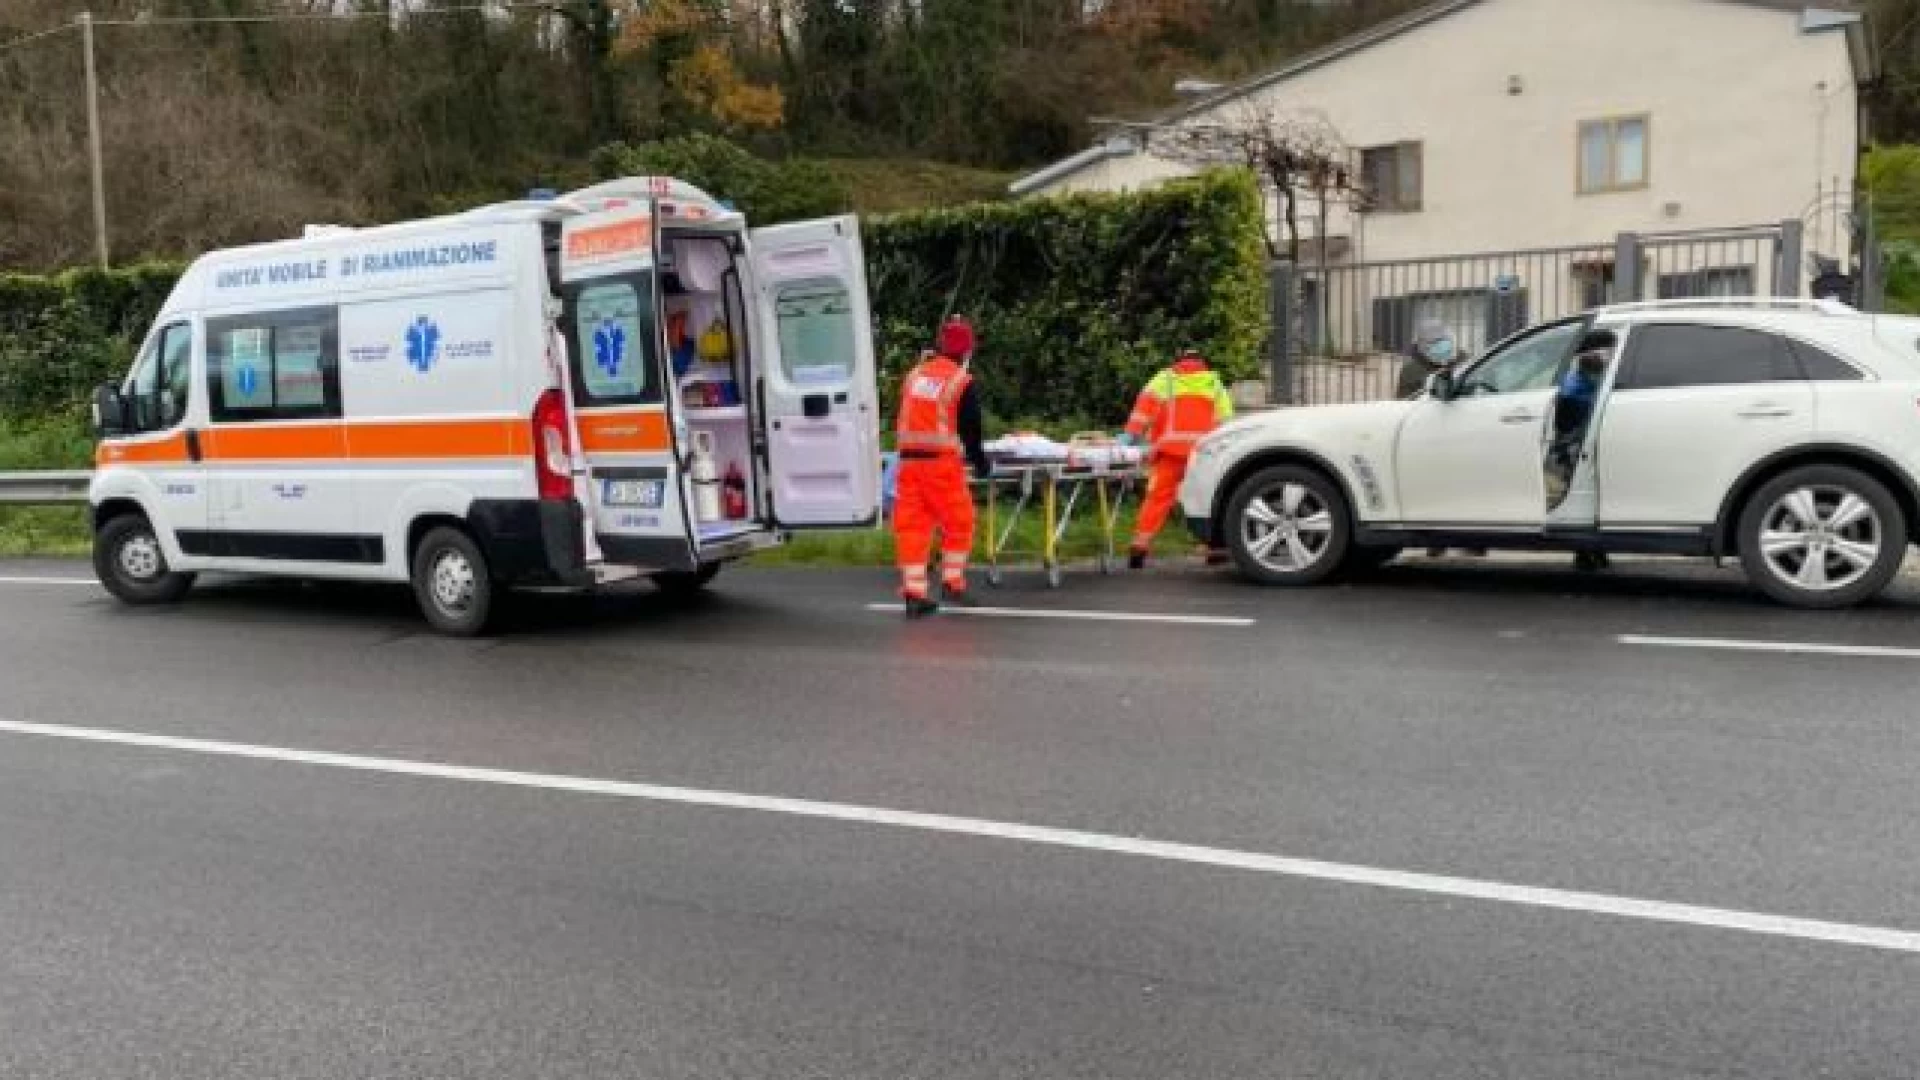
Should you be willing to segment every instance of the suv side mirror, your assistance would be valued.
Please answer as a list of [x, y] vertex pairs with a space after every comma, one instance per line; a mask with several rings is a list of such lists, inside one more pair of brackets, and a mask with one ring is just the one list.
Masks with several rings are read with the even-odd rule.
[[1430, 397], [1443, 402], [1451, 401], [1455, 395], [1456, 388], [1452, 371], [1443, 369], [1432, 373], [1427, 377], [1425, 388]]
[[127, 414], [127, 402], [118, 388], [110, 384], [103, 384], [94, 392], [91, 409], [93, 427], [98, 437], [109, 438], [127, 434], [130, 430]]

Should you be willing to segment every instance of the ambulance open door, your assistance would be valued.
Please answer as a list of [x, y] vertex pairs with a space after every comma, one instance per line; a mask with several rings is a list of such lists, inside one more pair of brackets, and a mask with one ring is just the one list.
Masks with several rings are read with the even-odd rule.
[[849, 216], [756, 229], [750, 239], [764, 329], [756, 375], [758, 423], [763, 424], [773, 524], [784, 529], [860, 527], [878, 522], [881, 493], [877, 369], [863, 255], [856, 217]]

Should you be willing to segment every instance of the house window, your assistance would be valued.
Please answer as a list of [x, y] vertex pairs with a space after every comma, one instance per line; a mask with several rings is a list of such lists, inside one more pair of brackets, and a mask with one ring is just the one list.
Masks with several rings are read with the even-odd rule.
[[1587, 194], [1644, 188], [1649, 182], [1650, 119], [1643, 115], [1583, 122], [1579, 128], [1579, 192]]
[[1374, 211], [1401, 212], [1419, 211], [1422, 206], [1422, 168], [1423, 144], [1416, 142], [1404, 142], [1385, 146], [1363, 149], [1361, 164], [1362, 179], [1368, 199], [1367, 208]]
[[1657, 283], [1658, 299], [1692, 299], [1722, 297], [1744, 297], [1755, 295], [1754, 270], [1750, 267], [1718, 267], [1671, 274], [1660, 274]]

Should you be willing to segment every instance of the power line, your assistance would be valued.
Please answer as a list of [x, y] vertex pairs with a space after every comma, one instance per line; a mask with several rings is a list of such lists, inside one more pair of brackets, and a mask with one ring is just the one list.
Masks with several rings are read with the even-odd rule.
[[[543, 11], [559, 13], [562, 6], [558, 0], [505, 0], [500, 2], [457, 6], [383, 10], [358, 10], [258, 15], [144, 17], [94, 20], [95, 27], [124, 27], [296, 23], [353, 20], [377, 17], [402, 20], [418, 17], [458, 14], [486, 14], [520, 11]], [[67, 23], [39, 32], [0, 42], [0, 54], [76, 29], [77, 24]]]
[[31, 34], [0, 43], [0, 53], [4, 53], [53, 36], [72, 31], [76, 28], [75, 24], [64, 24], [42, 32]]
[[119, 27], [142, 26], [295, 23], [382, 18], [401, 20], [424, 16], [476, 13], [484, 14], [520, 10], [555, 10], [558, 4], [549, 2], [513, 2], [485, 3], [459, 6], [380, 10], [353, 10], [330, 12], [288, 13], [265, 15], [187, 16], [95, 20], [95, 25]]

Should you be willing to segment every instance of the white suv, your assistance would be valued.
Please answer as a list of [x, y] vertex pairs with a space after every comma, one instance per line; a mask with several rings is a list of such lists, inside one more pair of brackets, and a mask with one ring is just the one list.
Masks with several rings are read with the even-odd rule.
[[1229, 423], [1200, 443], [1179, 496], [1191, 529], [1203, 540], [1229, 549], [1244, 576], [1265, 584], [1312, 584], [1346, 569], [1382, 564], [1407, 547], [1459, 547], [1740, 557], [1752, 582], [1778, 601], [1806, 607], [1841, 607], [1874, 597], [1896, 576], [1920, 519], [1920, 319], [1863, 314], [1832, 302], [1754, 299], [1675, 301], [1615, 306], [1528, 329], [1442, 376], [1411, 400], [1274, 410]]

